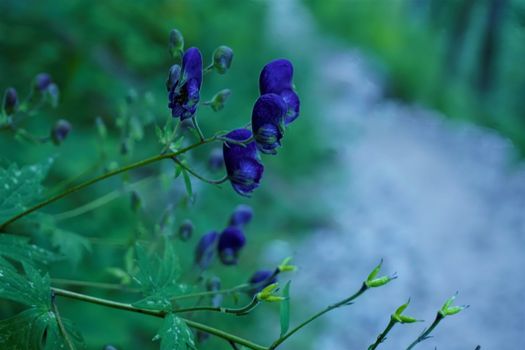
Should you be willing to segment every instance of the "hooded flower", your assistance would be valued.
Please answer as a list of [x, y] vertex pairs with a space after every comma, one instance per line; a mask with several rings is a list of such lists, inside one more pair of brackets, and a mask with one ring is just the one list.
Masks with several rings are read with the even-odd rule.
[[279, 95], [272, 93], [268, 93], [259, 97], [254, 105], [252, 115], [252, 128], [257, 147], [261, 152], [269, 154], [276, 154], [276, 148], [280, 146], [280, 141], [283, 135], [284, 129], [284, 120], [287, 110], [287, 106], [283, 99]]
[[[241, 195], [248, 196], [254, 189], [258, 187], [263, 174], [264, 168], [260, 160], [255, 142], [251, 141], [245, 145], [240, 145], [227, 142], [223, 143], [223, 156], [228, 177], [235, 191]], [[243, 141], [252, 137], [252, 133], [246, 129], [236, 129], [227, 134], [226, 138], [237, 141]]]
[[216, 231], [212, 231], [202, 236], [197, 245], [195, 251], [195, 263], [203, 270], [208, 268], [210, 264], [214, 254], [215, 248], [215, 244], [219, 235]]
[[37, 74], [34, 80], [34, 86], [38, 91], [43, 92], [48, 88], [51, 83], [52, 85], [52, 79], [50, 75], [46, 73], [41, 73]]
[[261, 72], [259, 80], [259, 86], [261, 95], [269, 93], [274, 93], [280, 95], [283, 99], [287, 106], [287, 110], [285, 118], [285, 122], [287, 126], [299, 116], [300, 106], [299, 96], [295, 93], [292, 80], [293, 78], [293, 67], [291, 62], [285, 59], [277, 59], [267, 64]]
[[192, 47], [185, 51], [182, 61], [182, 66], [180, 72], [180, 76], [178, 76], [177, 68], [170, 69], [170, 77], [168, 78], [169, 94], [169, 108], [171, 109], [173, 117], [183, 120], [190, 118], [195, 114], [200, 97], [200, 91], [202, 80], [202, 56], [198, 48]]
[[245, 204], [239, 204], [235, 209], [230, 218], [230, 226], [243, 226], [249, 223], [251, 220], [253, 216], [253, 211], [251, 207]]
[[251, 292], [254, 294], [260, 292], [264, 288], [269, 285], [277, 282], [276, 274], [271, 270], [258, 270], [250, 278], [249, 283], [252, 287]]
[[58, 145], [66, 139], [68, 135], [72, 128], [71, 124], [66, 120], [62, 119], [61, 119], [56, 122], [51, 131], [51, 138], [53, 142], [57, 145]]
[[240, 251], [246, 243], [246, 239], [243, 232], [240, 228], [231, 226], [224, 230], [221, 234], [219, 238], [218, 247], [219, 256], [222, 263], [226, 265], [233, 265], [237, 264], [238, 258]]

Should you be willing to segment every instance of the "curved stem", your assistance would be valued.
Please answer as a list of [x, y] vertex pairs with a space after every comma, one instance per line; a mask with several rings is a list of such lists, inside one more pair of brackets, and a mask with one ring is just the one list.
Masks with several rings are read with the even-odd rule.
[[253, 298], [251, 302], [245, 306], [240, 308], [228, 308], [208, 306], [196, 306], [187, 308], [183, 308], [175, 309], [171, 312], [178, 313], [198, 311], [208, 311], [233, 314], [240, 316], [248, 313], [256, 307], [260, 302], [257, 298]]
[[[100, 298], [94, 297], [57, 288], [52, 288], [52, 291], [57, 295], [95, 304], [117, 309], [124, 310], [156, 317], [163, 318], [167, 314], [164, 311], [152, 310], [137, 308], [130, 304], [122, 303]], [[244, 346], [254, 350], [268, 350], [268, 348], [252, 342], [248, 340], [209, 326], [196, 322], [182, 318], [181, 318], [188, 326], [233, 342]]]
[[222, 178], [221, 179], [213, 180], [208, 179], [197, 173], [193, 170], [184, 164], [175, 157], [171, 158], [180, 166], [182, 167], [189, 173], [193, 176], [202, 181], [212, 184], [221, 184], [225, 182], [229, 179], [227, 175], [226, 175]]
[[441, 313], [442, 312], [438, 312], [433, 322], [429, 328], [425, 330], [419, 335], [417, 339], [408, 346], [406, 350], [409, 350], [413, 348], [419, 343], [427, 339], [431, 333], [444, 317]]
[[375, 350], [386, 338], [386, 336], [394, 326], [397, 322], [392, 317], [384, 330], [379, 335], [374, 343], [368, 347], [368, 350]]
[[49, 198], [12, 217], [0, 225], [0, 230], [4, 229], [9, 225], [23, 217], [39, 209], [71, 194], [87, 187], [93, 184], [124, 172], [150, 164], [167, 158], [175, 157], [199, 146], [215, 141], [216, 137], [210, 137], [212, 138], [205, 139], [197, 143], [193, 144], [178, 151], [159, 155], [148, 158], [117, 169], [104, 174], [67, 189], [63, 192]]
[[275, 349], [282, 343], [302, 328], [321, 316], [333, 310], [342, 306], [351, 304], [351, 302], [365, 292], [368, 288], [364, 282], [360, 289], [354, 294], [348, 298], [344, 299], [337, 303], [329, 306], [323, 310], [315, 314], [300, 324], [283, 336], [274, 342], [269, 348], [269, 350]]
[[232, 288], [213, 291], [210, 291], [194, 293], [177, 296], [171, 298], [171, 301], [175, 301], [185, 299], [201, 297], [212, 296], [218, 294], [230, 294], [239, 291], [241, 291], [250, 287], [250, 284], [245, 283], [247, 284], [242, 284]]
[[55, 301], [55, 295], [53, 291], [52, 292], [51, 298], [52, 310], [54, 314], [61, 333], [69, 350], [75, 350], [75, 347], [69, 336], [65, 327], [63, 323]]
[[118, 284], [109, 283], [105, 283], [86, 281], [75, 280], [65, 279], [52, 278], [51, 281], [53, 283], [64, 285], [93, 288], [103, 289], [110, 290], [117, 290], [129, 292], [139, 292], [139, 289], [132, 289], [122, 285]]
[[202, 131], [199, 126], [195, 115], [191, 117], [193, 124], [199, 136], [201, 143], [205, 138], [205, 137]]

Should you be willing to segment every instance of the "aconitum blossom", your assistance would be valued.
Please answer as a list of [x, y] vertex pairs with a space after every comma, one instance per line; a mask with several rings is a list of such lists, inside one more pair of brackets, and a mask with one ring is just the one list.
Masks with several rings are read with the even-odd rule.
[[[260, 160], [255, 142], [251, 141], [246, 144], [241, 145], [226, 141], [223, 145], [223, 157], [228, 177], [235, 191], [241, 195], [248, 196], [252, 191], [258, 187], [264, 171], [264, 167]], [[226, 138], [232, 140], [240, 142], [248, 140], [252, 137], [252, 133], [246, 129], [236, 129], [225, 135]]]
[[224, 230], [221, 234], [219, 238], [218, 247], [219, 257], [222, 263], [226, 265], [233, 265], [237, 264], [239, 253], [246, 243], [246, 239], [244, 233], [240, 228], [231, 226]]
[[284, 129], [284, 120], [287, 110], [287, 106], [283, 99], [279, 95], [272, 93], [262, 95], [258, 98], [254, 105], [252, 113], [252, 128], [257, 147], [262, 152], [268, 154], [276, 154], [276, 148], [281, 145], [280, 141], [283, 135]]
[[230, 223], [229, 221], [230, 226], [244, 226], [250, 222], [253, 216], [253, 212], [252, 208], [248, 205], [244, 204], [239, 204], [235, 209], [230, 218]]
[[212, 231], [202, 236], [197, 245], [195, 251], [195, 264], [199, 266], [200, 268], [204, 270], [208, 268], [212, 260], [215, 250], [216, 242], [219, 235], [216, 231]]
[[269, 285], [277, 282], [276, 272], [272, 270], [258, 270], [253, 274], [249, 280], [249, 283], [252, 287], [251, 292], [254, 294], [261, 291], [264, 288]]
[[193, 117], [197, 109], [200, 98], [200, 90], [202, 82], [202, 56], [198, 48], [192, 47], [185, 51], [182, 61], [182, 65], [179, 77], [175, 76], [178, 74], [177, 69], [170, 69], [170, 77], [168, 78], [169, 92], [169, 108], [171, 109], [173, 117], [183, 120]]
[[294, 121], [299, 115], [300, 107], [300, 103], [298, 95], [295, 92], [293, 84], [293, 66], [291, 62], [285, 59], [276, 59], [266, 65], [261, 72], [259, 80], [259, 86], [261, 95], [272, 93], [280, 95], [287, 105], [287, 110], [285, 118], [285, 124], [287, 125]]

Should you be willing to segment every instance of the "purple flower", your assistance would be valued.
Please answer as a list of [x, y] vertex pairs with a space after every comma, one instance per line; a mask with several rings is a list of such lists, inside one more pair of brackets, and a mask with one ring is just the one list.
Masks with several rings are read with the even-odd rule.
[[272, 93], [268, 93], [259, 97], [254, 105], [252, 115], [252, 128], [257, 147], [262, 152], [268, 154], [276, 154], [276, 148], [280, 146], [280, 141], [283, 135], [284, 129], [284, 118], [287, 110], [287, 106], [283, 99], [279, 95]]
[[219, 256], [222, 263], [226, 265], [233, 265], [237, 264], [238, 259], [240, 251], [246, 243], [246, 239], [243, 232], [240, 228], [231, 226], [224, 230], [221, 234], [219, 238], [218, 247]]
[[16, 111], [18, 104], [18, 97], [17, 92], [14, 88], [10, 87], [5, 90], [5, 92], [3, 102], [3, 107], [4, 111], [7, 115], [11, 115], [12, 113]]
[[35, 88], [41, 92], [45, 91], [49, 86], [52, 82], [51, 76], [49, 74], [45, 73], [40, 73], [35, 77], [34, 82], [34, 84]]
[[251, 207], [247, 205], [243, 204], [237, 206], [231, 216], [230, 221], [230, 226], [243, 226], [249, 223], [251, 220], [253, 216], [253, 211]]
[[65, 140], [72, 128], [71, 124], [66, 120], [62, 119], [59, 119], [55, 124], [51, 131], [51, 138], [53, 142], [57, 145], [58, 145], [63, 141]]
[[[223, 143], [223, 155], [228, 177], [235, 191], [244, 196], [248, 196], [252, 191], [258, 187], [263, 174], [264, 168], [260, 160], [255, 142], [251, 141], [245, 145], [240, 145], [227, 142]], [[246, 129], [236, 129], [227, 134], [226, 138], [237, 141], [243, 141], [252, 137], [252, 133]]]
[[178, 233], [179, 237], [182, 241], [186, 241], [190, 239], [194, 230], [194, 226], [191, 220], [184, 220], [180, 226], [179, 229]]
[[299, 96], [295, 93], [292, 80], [293, 78], [293, 67], [291, 62], [285, 59], [277, 59], [267, 64], [260, 73], [259, 86], [261, 95], [269, 93], [274, 93], [280, 95], [287, 105], [287, 110], [285, 118], [285, 124], [287, 125], [294, 121], [299, 116], [300, 106]]
[[259, 292], [264, 288], [269, 285], [277, 282], [277, 278], [274, 270], [258, 270], [253, 274], [249, 280], [249, 284], [252, 286], [251, 293], [255, 294]]
[[198, 48], [192, 47], [185, 51], [182, 61], [182, 66], [180, 76], [175, 82], [175, 77], [171, 77], [172, 74], [175, 74], [176, 68], [170, 69], [170, 78], [168, 78], [168, 84], [172, 84], [169, 91], [169, 108], [171, 109], [173, 117], [183, 120], [190, 118], [195, 114], [200, 98], [200, 91], [202, 80], [202, 56]]
[[195, 251], [195, 263], [203, 270], [208, 268], [214, 255], [215, 245], [219, 235], [216, 231], [212, 231], [202, 236], [197, 245]]

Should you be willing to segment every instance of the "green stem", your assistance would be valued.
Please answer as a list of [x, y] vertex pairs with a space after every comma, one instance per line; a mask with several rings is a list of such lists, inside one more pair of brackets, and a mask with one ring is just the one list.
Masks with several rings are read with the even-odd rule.
[[195, 115], [191, 117], [193, 124], [199, 136], [200, 141], [203, 142], [201, 141], [205, 140], [205, 137], [202, 131], [199, 126]]
[[168, 158], [175, 157], [199, 146], [215, 141], [216, 137], [210, 137], [212, 138], [205, 139], [197, 143], [193, 144], [178, 151], [159, 155], [148, 158], [114, 170], [79, 184], [68, 189], [63, 192], [49, 198], [12, 217], [0, 225], [0, 231], [4, 229], [9, 225], [23, 217], [39, 209], [71, 194], [87, 187], [95, 183], [130, 170], [141, 167]]
[[335, 304], [329, 306], [323, 310], [315, 314], [300, 324], [283, 336], [274, 342], [269, 348], [269, 350], [275, 349], [282, 343], [298, 331], [316, 319], [329, 312], [344, 305], [348, 305], [354, 300], [366, 291], [368, 288], [364, 282], [361, 287], [356, 293], [349, 297], [340, 301]]
[[173, 313], [178, 313], [198, 311], [208, 311], [224, 313], [234, 314], [239, 316], [248, 314], [251, 311], [259, 304], [259, 300], [257, 298], [253, 298], [251, 302], [245, 306], [240, 308], [228, 308], [208, 306], [197, 306], [186, 308], [173, 309]]
[[413, 348], [419, 343], [425, 340], [429, 337], [429, 335], [437, 326], [444, 317], [442, 313], [438, 312], [435, 319], [434, 320], [430, 327], [422, 332], [418, 338], [408, 346], [406, 350], [409, 350]]
[[132, 289], [125, 286], [119, 284], [107, 283], [94, 282], [86, 281], [75, 280], [65, 279], [52, 278], [51, 281], [53, 283], [64, 285], [93, 288], [103, 289], [110, 290], [117, 290], [131, 292], [139, 292], [139, 289]]
[[[130, 304], [121, 303], [105, 299], [94, 297], [57, 288], [52, 288], [52, 291], [57, 295], [95, 304], [108, 307], [157, 317], [162, 318], [166, 315], [166, 312], [162, 311], [137, 308]], [[215, 328], [196, 322], [182, 318], [181, 318], [188, 326], [202, 331], [247, 347], [254, 350], [268, 350], [268, 348], [257, 344], [245, 339]]]
[[52, 306], [52, 310], [54, 314], [61, 333], [69, 350], [75, 350], [75, 347], [71, 340], [63, 323], [56, 304], [55, 299], [55, 295], [53, 291], [51, 296], [52, 302], [51, 301]]
[[396, 320], [391, 317], [391, 318], [388, 324], [384, 330], [379, 335], [376, 340], [373, 344], [369, 346], [368, 350], [374, 350], [385, 340], [387, 335], [397, 322]]
[[233, 293], [239, 291], [245, 290], [249, 288], [251, 284], [242, 284], [232, 288], [219, 290], [215, 291], [210, 291], [194, 293], [177, 296], [171, 298], [172, 301], [176, 301], [185, 299], [201, 297], [211, 296], [219, 294], [225, 294], [225, 295]]
[[193, 176], [202, 181], [207, 183], [214, 184], [221, 184], [225, 182], [229, 179], [227, 175], [226, 175], [220, 179], [216, 180], [211, 180], [204, 177], [193, 170], [174, 157], [175, 158], [172, 158], [176, 163], [182, 167], [189, 173]]

